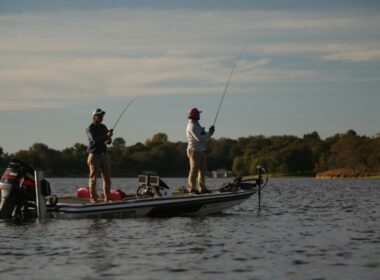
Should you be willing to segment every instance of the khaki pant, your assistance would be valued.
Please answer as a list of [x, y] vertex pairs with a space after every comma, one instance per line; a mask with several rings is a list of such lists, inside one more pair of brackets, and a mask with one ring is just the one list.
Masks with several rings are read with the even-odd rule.
[[190, 167], [190, 169], [188, 179], [189, 191], [194, 190], [196, 190], [196, 181], [198, 175], [198, 183], [199, 189], [197, 189], [201, 192], [205, 186], [206, 166], [206, 159], [205, 152], [203, 151], [195, 151], [187, 149], [187, 155], [189, 159]]
[[90, 174], [89, 175], [89, 185], [90, 197], [93, 199], [98, 199], [96, 187], [97, 179], [100, 173], [101, 173], [103, 184], [103, 188], [104, 200], [110, 200], [111, 198], [110, 191], [111, 187], [110, 170], [108, 156], [107, 154], [94, 154], [90, 153], [88, 156], [87, 162], [89, 169]]

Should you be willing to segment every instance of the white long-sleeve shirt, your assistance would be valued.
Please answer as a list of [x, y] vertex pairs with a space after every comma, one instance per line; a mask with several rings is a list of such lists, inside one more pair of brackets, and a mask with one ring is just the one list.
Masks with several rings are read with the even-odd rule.
[[205, 131], [201, 126], [198, 121], [190, 119], [188, 123], [186, 131], [188, 142], [188, 148], [189, 150], [198, 151], [205, 151], [206, 149], [206, 143], [209, 138], [210, 140], [211, 134]]

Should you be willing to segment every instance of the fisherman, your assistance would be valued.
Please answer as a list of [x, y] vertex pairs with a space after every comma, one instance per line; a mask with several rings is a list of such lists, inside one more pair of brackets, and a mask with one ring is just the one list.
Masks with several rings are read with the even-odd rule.
[[[188, 112], [188, 117], [189, 121], [188, 123], [186, 132], [188, 141], [187, 153], [188, 159], [189, 157], [190, 169], [188, 179], [189, 193], [208, 193], [212, 192], [205, 187], [206, 165], [206, 158], [205, 154], [206, 148], [206, 143], [211, 137], [214, 133], [215, 129], [214, 125], [210, 127], [208, 133], [199, 123], [201, 110], [200, 112], [197, 108], [191, 108]], [[196, 184], [196, 179], [198, 175], [198, 185], [199, 189], [197, 191]]]
[[100, 202], [97, 194], [96, 185], [99, 172], [102, 176], [103, 186], [104, 202], [111, 202], [111, 193], [110, 195], [111, 185], [109, 161], [107, 153], [107, 145], [111, 144], [112, 140], [113, 130], [109, 130], [102, 122], [106, 112], [99, 108], [92, 111], [92, 122], [86, 130], [86, 133], [88, 137], [89, 144], [87, 150], [89, 155], [88, 156], [87, 162], [89, 169], [89, 183], [90, 201], [94, 203]]

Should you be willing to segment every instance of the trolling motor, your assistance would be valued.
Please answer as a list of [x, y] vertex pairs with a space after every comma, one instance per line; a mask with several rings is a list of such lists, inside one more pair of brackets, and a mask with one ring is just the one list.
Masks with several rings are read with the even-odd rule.
[[148, 174], [146, 175], [140, 175], [138, 176], [138, 180], [141, 185], [137, 188], [136, 194], [137, 198], [144, 198], [163, 197], [167, 197], [171, 196], [170, 188], [169, 187], [166, 183], [161, 180], [159, 176]]
[[49, 196], [51, 194], [50, 183], [44, 179], [39, 180], [37, 189], [36, 190], [35, 172], [36, 170], [25, 162], [14, 158], [9, 161], [9, 163], [0, 180], [1, 201], [0, 206], [0, 219], [19, 218], [26, 218], [34, 216], [32, 210], [37, 208], [38, 202], [41, 204], [41, 197]]
[[[256, 189], [258, 192], [264, 188], [267, 184], [269, 175], [267, 171], [262, 167], [257, 165], [257, 169], [258, 175], [256, 176], [239, 177], [235, 178], [233, 182], [226, 183], [226, 184], [219, 189], [219, 192], [230, 192], [242, 190], [252, 190]], [[262, 177], [265, 176], [265, 178]]]
[[261, 209], [261, 192], [266, 186], [268, 182], [269, 175], [265, 168], [261, 166], [257, 166], [257, 172], [258, 172], [257, 176], [239, 177], [238, 177], [231, 183], [227, 183], [222, 187], [219, 190], [219, 192], [235, 192], [243, 190], [256, 190], [258, 194], [259, 202], [259, 213]]

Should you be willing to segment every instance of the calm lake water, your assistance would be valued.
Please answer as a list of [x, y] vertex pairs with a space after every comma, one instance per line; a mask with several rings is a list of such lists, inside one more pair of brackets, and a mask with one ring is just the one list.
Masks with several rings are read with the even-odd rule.
[[[246, 202], [219, 215], [199, 218], [176, 217], [172, 218], [99, 219], [79, 220], [51, 220], [42, 224], [31, 222], [22, 224], [0, 221], [0, 279], [7, 279], [272, 279], [340, 279], [349, 280], [380, 279], [380, 180], [325, 180], [303, 179], [272, 179], [263, 193], [263, 210], [258, 214], [257, 196], [252, 197]], [[75, 193], [76, 186], [86, 185], [86, 179], [49, 179], [53, 192], [60, 195]], [[131, 190], [136, 188], [138, 179], [113, 179], [114, 186], [123, 189], [126, 185]], [[171, 186], [185, 185], [186, 180], [182, 178], [164, 180]], [[209, 179], [208, 183], [211, 188], [219, 187], [227, 179]]]

